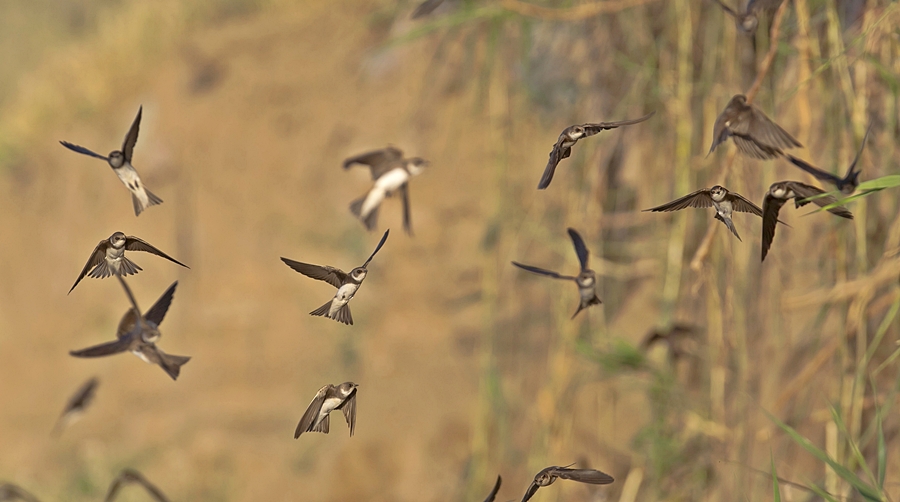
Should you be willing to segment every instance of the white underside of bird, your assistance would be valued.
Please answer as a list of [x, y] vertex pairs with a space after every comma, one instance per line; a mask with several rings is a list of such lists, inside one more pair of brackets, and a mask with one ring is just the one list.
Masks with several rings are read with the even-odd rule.
[[409, 180], [410, 176], [408, 172], [400, 166], [386, 173], [377, 179], [374, 185], [367, 195], [362, 205], [360, 212], [360, 217], [364, 220], [374, 210], [379, 206], [386, 196], [398, 189]]

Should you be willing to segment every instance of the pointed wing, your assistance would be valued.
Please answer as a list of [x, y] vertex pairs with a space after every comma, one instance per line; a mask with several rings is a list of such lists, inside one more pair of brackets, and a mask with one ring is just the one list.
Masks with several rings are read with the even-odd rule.
[[444, 2], [442, 0], [425, 0], [417, 6], [411, 15], [411, 19], [416, 19], [428, 15]]
[[572, 480], [584, 483], [595, 484], [600, 485], [613, 483], [614, 479], [609, 475], [600, 471], [592, 469], [581, 469], [559, 468], [553, 471], [552, 473], [562, 479]]
[[526, 265], [513, 261], [511, 263], [516, 266], [527, 271], [534, 273], [551, 277], [559, 279], [570, 280], [574, 280], [577, 279], [573, 276], [567, 276], [548, 270], [537, 267]]
[[301, 419], [295, 431], [294, 438], [297, 439], [302, 433], [310, 430], [318, 416], [325, 399], [325, 393], [329, 386], [327, 385], [321, 388], [309, 405]]
[[549, 159], [538, 185], [538, 189], [546, 189], [551, 182], [558, 164], [565, 156], [563, 152], [563, 142], [565, 141], [567, 128], [560, 135], [549, 155]]
[[[772, 120], [767, 117], [764, 113], [753, 105], [749, 105], [751, 111], [750, 120], [741, 124], [741, 127], [735, 129], [735, 133], [744, 133], [748, 134], [759, 143], [767, 146], [781, 148], [788, 148], [803, 147], [800, 143]], [[748, 129], [743, 130], [744, 126]]]
[[70, 351], [70, 355], [76, 357], [90, 358], [95, 357], [100, 357], [117, 354], [129, 350], [132, 340], [132, 336], [124, 336], [126, 337], [119, 338], [115, 341], [102, 344], [75, 351]]
[[[796, 195], [795, 201], [801, 199], [824, 193], [825, 192], [817, 187], [798, 182], [788, 182], [788, 186]], [[835, 215], [849, 219], [853, 219], [852, 213], [842, 206], [838, 206], [827, 210]], [[814, 199], [810, 201], [821, 207], [827, 206], [837, 201], [835, 197], [830, 195]], [[803, 206], [808, 202], [798, 204]]]
[[299, 262], [282, 257], [281, 260], [292, 269], [308, 277], [315, 279], [324, 281], [338, 288], [347, 280], [347, 274], [341, 270], [333, 267], [315, 265]]
[[572, 228], [568, 228], [567, 230], [575, 248], [580, 264], [582, 272], [588, 268], [589, 251], [579, 233]]
[[108, 240], [103, 240], [98, 243], [78, 277], [68, 293], [70, 293], [84, 277], [89, 271], [99, 264], [105, 259], [106, 251], [106, 247], [108, 244]]
[[22, 500], [26, 502], [39, 502], [39, 500], [33, 495], [22, 488], [13, 484], [5, 483], [0, 485], [0, 501], [13, 500]]
[[389, 234], [389, 228], [384, 234], [378, 245], [377, 245], [375, 249], [361, 267], [362, 268], [366, 268], [367, 266], [382, 247], [387, 239]]
[[82, 409], [89, 405], [95, 393], [96, 388], [99, 382], [97, 378], [93, 377], [83, 384], [69, 400], [62, 414], [64, 415], [74, 410]]
[[732, 197], [732, 207], [734, 211], [749, 213], [754, 214], [758, 216], [762, 216], [762, 209], [750, 200], [735, 192], [728, 192]]
[[157, 248], [137, 237], [133, 236], [127, 236], [126, 238], [125, 249], [129, 251], [139, 251], [146, 252], [157, 255], [186, 268], [191, 268], [166, 254]]
[[691, 193], [670, 202], [651, 208], [642, 211], [661, 212], [667, 212], [679, 210], [690, 207], [699, 208], [708, 208], [714, 206], [713, 200], [710, 194], [710, 190], [706, 188]]
[[494, 501], [502, 483], [502, 479], [500, 475], [498, 475], [497, 480], [493, 488], [486, 498], [485, 498], [484, 502], [494, 502]]
[[647, 120], [656, 113], [654, 111], [640, 118], [636, 119], [614, 122], [607, 122], [583, 124], [582, 126], [585, 132], [584, 137], [592, 136], [597, 134], [602, 131], [617, 128], [621, 126], [636, 124]]
[[169, 502], [166, 496], [156, 487], [151, 483], [140, 473], [132, 469], [125, 469], [117, 476], [111, 484], [104, 502], [112, 502], [117, 496], [119, 491], [124, 484], [137, 483], [141, 485], [156, 502]]
[[774, 237], [778, 214], [781, 208], [786, 202], [784, 199], [780, 199], [773, 197], [767, 193], [763, 202], [763, 222], [762, 231], [761, 254], [761, 261], [764, 261]]
[[138, 136], [142, 112], [142, 106], [141, 106], [136, 117], [133, 122], [123, 142], [122, 150], [125, 160], [130, 163], [132, 159], [133, 150], [137, 140]]
[[848, 168], [847, 173], [845, 176], [845, 180], [851, 178], [855, 167], [866, 145], [869, 134], [874, 123], [870, 121], [869, 125], [863, 139], [858, 151], [854, 159]]
[[786, 155], [786, 158], [793, 164], [818, 179], [824, 181], [837, 185], [842, 180], [836, 176], [821, 169], [811, 165], [800, 159], [791, 155]]
[[355, 389], [342, 404], [336, 407], [341, 410], [344, 416], [350, 430], [350, 436], [352, 437], [355, 431], [356, 413], [356, 402], [357, 390]]
[[179, 281], [175, 281], [161, 296], [156, 302], [144, 315], [144, 319], [153, 323], [159, 326], [163, 320], [166, 313], [173, 300], [174, 292]]
[[526, 502], [533, 497], [533, 496], [536, 492], [540, 486], [535, 482], [532, 482], [528, 489], [527, 490], [521, 502]]
[[59, 141], [63, 146], [73, 151], [86, 155], [107, 161], [108, 161], [108, 157], [98, 154], [84, 147], [77, 145], [64, 141]]
[[765, 145], [749, 134], [733, 132], [731, 137], [741, 153], [750, 157], [763, 160], [776, 158], [784, 152], [779, 148]]
[[343, 164], [344, 169], [348, 169], [355, 164], [362, 164], [370, 167], [371, 171], [372, 179], [376, 180], [391, 168], [394, 164], [402, 159], [402, 151], [392, 146], [383, 149], [371, 151], [346, 159]]
[[408, 182], [401, 185], [400, 189], [399, 189], [402, 202], [403, 218], [403, 223], [406, 233], [411, 236], [413, 233], [411, 223], [411, 215], [409, 195]]

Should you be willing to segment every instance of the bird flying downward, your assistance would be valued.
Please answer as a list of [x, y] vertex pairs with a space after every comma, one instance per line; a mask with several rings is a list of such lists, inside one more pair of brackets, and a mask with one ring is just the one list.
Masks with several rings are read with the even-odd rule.
[[750, 157], [761, 159], [771, 159], [783, 154], [782, 149], [802, 147], [800, 143], [752, 104], [747, 103], [746, 96], [739, 94], [734, 96], [718, 117], [714, 125], [714, 136], [708, 155], [713, 152], [718, 145], [731, 137], [741, 153]]
[[578, 285], [580, 300], [579, 306], [573, 315], [572, 319], [584, 309], [590, 306], [602, 303], [600, 299], [596, 294], [596, 273], [588, 267], [589, 251], [579, 233], [570, 227], [568, 233], [573, 242], [581, 266], [581, 270], [578, 276], [567, 276], [548, 270], [533, 266], [523, 264], [513, 261], [512, 264], [520, 268], [530, 272], [551, 277], [558, 279], [569, 280], [573, 281]]
[[357, 165], [369, 166], [374, 185], [366, 195], [353, 201], [350, 206], [351, 213], [362, 221], [368, 230], [374, 230], [377, 225], [378, 210], [384, 199], [398, 192], [402, 200], [403, 210], [403, 226], [408, 235], [412, 235], [411, 212], [410, 208], [408, 183], [411, 177], [418, 175], [428, 166], [428, 161], [417, 157], [407, 159], [403, 157], [403, 152], [395, 147], [390, 146], [383, 149], [368, 152], [346, 159], [343, 164], [345, 170]]
[[802, 169], [818, 179], [835, 185], [839, 191], [846, 195], [850, 195], [855, 191], [859, 184], [858, 176], [859, 178], [860, 171], [856, 166], [865, 147], [869, 133], [872, 127], [872, 123], [870, 122], [858, 151], [852, 162], [848, 168], [844, 177], [840, 178], [830, 173], [806, 163], [806, 162], [791, 155], [786, 155], [787, 159], [796, 166]]
[[318, 316], [323, 316], [348, 325], [353, 325], [353, 320], [348, 303], [356, 293], [367, 275], [367, 266], [382, 247], [390, 234], [388, 229], [373, 252], [362, 266], [352, 269], [349, 275], [336, 267], [315, 265], [292, 260], [282, 257], [283, 262], [294, 270], [308, 277], [327, 282], [337, 288], [334, 298], [312, 312], [309, 315]]
[[698, 190], [668, 203], [645, 210], [655, 212], [670, 212], [690, 207], [699, 208], [713, 207], [716, 209], [715, 218], [720, 221], [740, 240], [741, 239], [732, 221], [732, 213], [735, 211], [749, 213], [762, 217], [762, 210], [752, 202], [736, 192], [731, 192], [722, 186], [716, 185], [711, 188]]
[[330, 384], [323, 386], [317, 393], [302, 417], [295, 431], [294, 438], [297, 439], [303, 432], [316, 432], [329, 433], [329, 417], [331, 412], [335, 410], [341, 410], [347, 422], [351, 438], [355, 432], [356, 412], [356, 398], [358, 384], [351, 382], [345, 382], [337, 386]]
[[156, 343], [162, 335], [158, 329], [172, 301], [177, 282], [172, 284], [146, 313], [142, 315], [131, 291], [121, 276], [117, 276], [132, 304], [132, 308], [125, 313], [120, 322], [117, 331], [117, 340], [75, 351], [71, 351], [70, 355], [77, 357], [100, 357], [117, 354], [128, 350], [146, 362], [159, 365], [173, 380], [177, 379], [180, 373], [180, 367], [189, 361], [190, 357], [167, 354], [157, 347]]
[[[781, 208], [788, 200], [794, 199], [795, 207], [798, 208], [812, 202], [821, 207], [827, 206], [837, 201], [835, 197], [829, 195], [809, 200], [802, 200], [807, 198], [825, 193], [822, 189], [796, 181], [781, 181], [771, 185], [765, 196], [762, 207], [763, 213], [763, 218], [761, 252], [761, 261], [764, 261], [774, 238], [778, 215]], [[848, 219], [853, 219], [852, 213], [841, 205], [827, 210], [833, 214]]]
[[124, 486], [128, 484], [136, 483], [143, 487], [150, 497], [157, 502], [169, 502], [169, 499], [163, 494], [161, 490], [151, 483], [138, 471], [131, 469], [124, 469], [113, 481], [103, 502], [111, 502], [117, 498], [119, 490]]
[[139, 176], [132, 164], [132, 155], [138, 136], [142, 112], [141, 107], [123, 142], [122, 149], [111, 152], [108, 157], [96, 153], [84, 147], [64, 141], [59, 141], [63, 146], [73, 151], [96, 158], [107, 161], [121, 181], [132, 192], [133, 206], [136, 217], [146, 208], [164, 202], [160, 198], [153, 194], [143, 185]]
[[126, 276], [138, 273], [142, 268], [124, 256], [126, 251], [142, 251], [157, 255], [183, 267], [188, 268], [185, 264], [181, 263], [145, 241], [135, 236], [127, 236], [121, 232], [116, 232], [108, 238], [99, 242], [69, 292], [70, 293], [90, 270], [90, 278], [105, 278], [113, 275]]
[[595, 135], [604, 130], [614, 129], [623, 126], [635, 124], [645, 121], [655, 114], [655, 111], [637, 119], [613, 122], [590, 123], [570, 126], [563, 130], [549, 155], [549, 159], [538, 185], [538, 189], [546, 189], [551, 182], [557, 167], [561, 160], [568, 158], [571, 154], [571, 149], [579, 139]]
[[576, 481], [589, 484], [602, 485], [613, 483], [614, 479], [609, 475], [593, 469], [572, 469], [568, 467], [551, 466], [542, 470], [537, 474], [523, 497], [522, 502], [526, 502], [537, 492], [538, 488], [548, 486], [557, 480], [557, 478]]
[[82, 415], [93, 399], [99, 380], [94, 377], [84, 383], [70, 398], [55, 425], [51, 435], [58, 435], [66, 427], [78, 419]]

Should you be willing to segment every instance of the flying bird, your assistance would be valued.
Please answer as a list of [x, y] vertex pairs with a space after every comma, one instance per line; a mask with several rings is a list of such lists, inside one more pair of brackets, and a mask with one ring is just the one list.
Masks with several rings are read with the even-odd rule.
[[572, 469], [567, 467], [551, 466], [542, 470], [537, 474], [523, 497], [522, 502], [527, 502], [536, 492], [541, 487], [545, 487], [555, 482], [557, 478], [576, 481], [583, 483], [599, 485], [611, 484], [615, 480], [609, 475], [593, 469]]
[[132, 158], [133, 150], [137, 140], [142, 113], [141, 107], [124, 140], [121, 150], [112, 151], [108, 156], [103, 156], [81, 146], [64, 141], [59, 141], [63, 146], [75, 152], [107, 161], [124, 185], [131, 191], [135, 215], [139, 216], [143, 210], [153, 205], [161, 204], [163, 201], [144, 186], [136, 170], [132, 165]]
[[747, 103], [746, 96], [739, 94], [732, 97], [727, 106], [718, 117], [714, 125], [714, 137], [708, 154], [713, 152], [719, 144], [731, 137], [738, 148], [745, 155], [759, 159], [771, 159], [783, 154], [782, 150], [802, 146], [799, 142], [770, 119], [761, 111], [753, 105]]
[[690, 207], [699, 208], [713, 207], [716, 209], [715, 218], [723, 223], [738, 239], [742, 240], [733, 223], [731, 214], [735, 211], [749, 213], [762, 217], [762, 210], [752, 202], [736, 192], [731, 192], [718, 184], [711, 188], [698, 190], [668, 203], [645, 210], [655, 212], [666, 212], [679, 210]]
[[830, 173], [806, 163], [806, 162], [791, 155], [786, 156], [789, 161], [818, 179], [835, 185], [839, 191], [846, 195], [850, 195], [855, 191], [859, 184], [858, 179], [860, 172], [856, 167], [862, 153], [865, 147], [872, 124], [868, 127], [856, 156], [848, 168], [844, 177], [840, 178]]
[[8, 483], [0, 484], [0, 502], [21, 500], [27, 502], [39, 502], [39, 499], [24, 489], [16, 485]]
[[351, 382], [345, 382], [337, 386], [330, 384], [324, 386], [318, 391], [302, 417], [295, 431], [294, 438], [297, 439], [303, 432], [316, 432], [329, 433], [329, 417], [331, 412], [335, 410], [341, 410], [347, 422], [351, 438], [355, 432], [356, 412], [356, 398], [358, 384]]
[[[778, 215], [781, 208], [788, 200], [794, 199], [795, 207], [798, 208], [812, 202], [821, 207], [827, 206], [837, 201], [835, 197], [828, 195], [810, 200], [802, 200], [807, 198], [825, 193], [822, 189], [796, 181], [781, 181], [771, 185], [765, 196], [762, 207], [763, 215], [761, 261], [764, 261], [774, 238]], [[827, 210], [831, 213], [844, 218], [853, 219], [852, 213], [841, 205]]]
[[485, 502], [494, 502], [494, 501], [499, 490], [501, 485], [502, 479], [500, 475], [498, 475], [497, 480], [492, 490], [488, 495], [484, 501]]
[[367, 266], [382, 247], [388, 238], [389, 230], [387, 230], [373, 252], [362, 266], [352, 269], [349, 274], [330, 266], [323, 266], [304, 263], [281, 257], [282, 261], [294, 270], [308, 277], [327, 282], [337, 288], [335, 296], [319, 308], [311, 312], [310, 315], [326, 317], [351, 326], [353, 321], [348, 303], [356, 293], [367, 275]]
[[126, 276], [138, 273], [142, 268], [124, 256], [126, 251], [141, 251], [151, 253], [166, 259], [188, 269], [186, 265], [171, 257], [145, 241], [135, 236], [127, 236], [121, 232], [116, 232], [108, 238], [99, 242], [69, 292], [70, 293], [90, 270], [90, 278], [105, 278], [113, 275]]
[[569, 157], [571, 153], [571, 149], [577, 141], [583, 138], [595, 135], [604, 130], [614, 129], [623, 126], [635, 124], [645, 121], [655, 114], [655, 111], [647, 115], [638, 119], [613, 122], [590, 123], [578, 125], [573, 125], [563, 130], [549, 155], [549, 159], [538, 185], [538, 189], [546, 189], [551, 182], [557, 167], [561, 160]]
[[568, 233], [573, 242], [580, 263], [581, 269], [578, 276], [567, 276], [548, 270], [537, 267], [526, 265], [513, 261], [512, 264], [527, 271], [538, 274], [560, 279], [573, 281], [578, 285], [580, 298], [580, 302], [578, 307], [572, 317], [573, 320], [577, 314], [589, 306], [602, 303], [596, 292], [596, 285], [595, 272], [588, 267], [589, 251], [579, 233], [570, 227]]
[[172, 301], [177, 282], [173, 283], [147, 312], [142, 315], [130, 289], [121, 276], [117, 276], [128, 296], [132, 306], [122, 317], [117, 330], [117, 340], [83, 349], [69, 352], [71, 356], [88, 358], [112, 355], [127, 351], [131, 352], [146, 362], [158, 365], [175, 381], [179, 377], [181, 366], [187, 363], [191, 358], [187, 357], [167, 354], [157, 347], [156, 343], [162, 335], [158, 329]]
[[113, 481], [103, 502], [111, 502], [116, 499], [119, 491], [122, 487], [128, 484], [136, 483], [143, 487], [150, 497], [157, 502], [169, 502], [169, 499], [163, 494], [161, 490], [151, 483], [138, 471], [131, 469], [124, 469]]
[[66, 427], [80, 418], [93, 399], [99, 381], [95, 376], [84, 383], [70, 398], [55, 425], [51, 435], [57, 435]]
[[395, 147], [390, 146], [386, 148], [365, 153], [345, 160], [343, 164], [344, 169], [348, 169], [357, 164], [369, 167], [374, 184], [367, 194], [351, 203], [350, 208], [352, 214], [361, 220], [369, 231], [374, 230], [377, 224], [378, 211], [384, 199], [398, 192], [402, 200], [403, 210], [403, 223], [405, 231], [411, 235], [412, 233], [408, 183], [411, 177], [418, 175], [428, 166], [428, 161], [417, 157], [407, 159], [403, 157], [403, 152]]

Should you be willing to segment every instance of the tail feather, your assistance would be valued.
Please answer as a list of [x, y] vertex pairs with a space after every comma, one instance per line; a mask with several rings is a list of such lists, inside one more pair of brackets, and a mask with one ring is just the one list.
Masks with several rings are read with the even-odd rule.
[[310, 430], [312, 432], [319, 432], [327, 434], [329, 433], [330, 425], [330, 415], [326, 415], [319, 423], [314, 425]]
[[329, 313], [332, 302], [331, 300], [325, 303], [325, 304], [311, 312], [309, 314], [313, 316], [323, 316], [328, 317], [328, 313]]
[[595, 294], [592, 298], [585, 303], [580, 303], [577, 309], [573, 315], [572, 315], [571, 319], [573, 319], [583, 310], [587, 307], [594, 305], [597, 305], [602, 303], [601, 299]]
[[349, 306], [350, 303], [346, 304], [340, 309], [338, 311], [332, 319], [347, 325], [353, 325], [353, 321]]
[[160, 204], [164, 201], [158, 197], [144, 187], [143, 191], [147, 197], [147, 201], [146, 205], [133, 191], [132, 193], [133, 207], [134, 207], [135, 215], [138, 216], [147, 208], [151, 206]]
[[351, 213], [361, 220], [369, 231], [376, 229], [378, 213], [380, 205], [375, 206], [363, 219], [362, 212], [362, 207], [368, 195], [366, 195], [353, 201], [350, 206]]
[[192, 358], [190, 357], [166, 354], [157, 348], [160, 358], [160, 362], [159, 364], [173, 380], [176, 380], [180, 374], [180, 367], [187, 363]]

